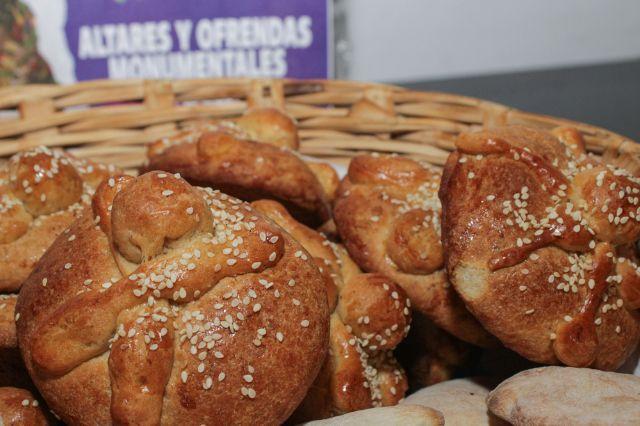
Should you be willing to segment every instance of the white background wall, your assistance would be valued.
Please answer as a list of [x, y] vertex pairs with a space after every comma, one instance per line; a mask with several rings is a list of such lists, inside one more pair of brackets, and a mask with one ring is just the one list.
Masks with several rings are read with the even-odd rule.
[[347, 22], [351, 45], [349, 78], [360, 80], [403, 82], [499, 72], [605, 62], [640, 58], [640, 0], [344, 0], [348, 14]]

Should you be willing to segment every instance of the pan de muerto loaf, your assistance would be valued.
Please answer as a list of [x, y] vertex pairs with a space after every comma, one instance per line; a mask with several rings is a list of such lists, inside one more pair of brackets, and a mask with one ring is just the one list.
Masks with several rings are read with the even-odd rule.
[[443, 251], [440, 239], [440, 222], [441, 206], [437, 195], [440, 179], [440, 172], [427, 164], [401, 157], [374, 155], [361, 155], [351, 160], [347, 176], [341, 181], [334, 209], [334, 219], [339, 233], [349, 253], [356, 263], [366, 271], [381, 273], [398, 283], [407, 293], [414, 309], [427, 316], [436, 324], [462, 340], [481, 345], [490, 344], [493, 340], [467, 310], [449, 283], [443, 268]]
[[287, 234], [243, 202], [216, 191], [193, 187], [181, 178], [162, 172], [152, 172], [136, 178], [121, 175], [101, 183], [89, 209], [53, 244], [24, 285], [16, 309], [20, 317], [17, 323], [19, 344], [29, 372], [51, 408], [68, 424], [278, 424], [285, 420], [302, 400], [324, 360], [328, 339], [328, 311], [323, 278], [305, 250]]
[[279, 203], [269, 200], [253, 202], [253, 207], [271, 219], [288, 232], [308, 250], [325, 278], [329, 308], [331, 313], [329, 353], [321, 371], [293, 418], [298, 422], [322, 418], [375, 406], [394, 405], [403, 397], [408, 386], [404, 372], [396, 361], [392, 351], [407, 334], [411, 317], [408, 300], [404, 291], [399, 286], [380, 274], [363, 274], [350, 258], [343, 247], [329, 241], [321, 234], [297, 222]]
[[59, 150], [51, 150], [45, 147], [40, 147], [35, 149], [15, 154], [0, 170], [0, 292], [11, 292], [16, 291], [29, 274], [36, 262], [53, 241], [75, 218], [84, 205], [88, 203], [95, 188], [103, 178], [116, 171], [113, 166], [107, 166], [75, 158]]
[[335, 192], [338, 182], [337, 174], [329, 165], [318, 163], [306, 163], [297, 155], [298, 139], [296, 126], [290, 117], [275, 108], [254, 108], [235, 121], [225, 121], [214, 123], [202, 123], [171, 138], [165, 138], [150, 145], [148, 149], [148, 163], [142, 170], [163, 170], [180, 174], [191, 183], [214, 188], [248, 201], [266, 198], [279, 200], [297, 219], [317, 226], [330, 218], [329, 202]]
[[605, 163], [587, 153], [581, 135], [573, 129], [557, 129], [553, 133], [522, 127], [511, 127], [461, 135], [456, 143], [457, 149], [447, 160], [440, 192], [443, 208], [443, 240], [449, 277], [470, 310], [483, 325], [509, 348], [535, 362], [613, 370], [620, 366], [637, 345], [640, 334], [640, 320], [636, 309], [640, 306], [640, 275], [636, 264], [635, 244], [640, 234], [640, 180], [625, 170]]

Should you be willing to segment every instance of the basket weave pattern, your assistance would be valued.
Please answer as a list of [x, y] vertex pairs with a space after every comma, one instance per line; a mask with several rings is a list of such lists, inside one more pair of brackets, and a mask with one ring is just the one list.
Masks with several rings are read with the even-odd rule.
[[487, 127], [518, 124], [548, 129], [562, 125], [575, 127], [583, 133], [589, 150], [600, 154], [606, 150], [632, 154], [640, 154], [640, 146], [627, 138], [600, 128], [567, 120], [524, 112], [495, 103], [457, 95], [432, 92], [418, 92], [387, 85], [340, 81], [305, 80], [203, 79], [174, 81], [146, 81], [138, 80], [116, 81], [100, 80], [68, 85], [35, 85], [0, 88], [0, 158], [37, 145], [69, 147], [75, 155], [130, 168], [141, 164], [145, 156], [144, 144], [172, 134], [188, 123], [198, 120], [232, 118], [257, 105], [282, 107], [299, 122], [302, 153], [344, 164], [355, 154], [368, 151], [391, 152], [408, 155], [438, 165], [444, 164], [457, 133]]

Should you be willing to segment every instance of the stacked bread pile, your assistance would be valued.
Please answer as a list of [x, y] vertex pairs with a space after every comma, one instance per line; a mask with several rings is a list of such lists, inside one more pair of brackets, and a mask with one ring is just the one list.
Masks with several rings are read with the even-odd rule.
[[[626, 169], [587, 154], [580, 134], [563, 128], [550, 133], [518, 126], [461, 135], [444, 169], [394, 155], [358, 155], [341, 181], [332, 167], [299, 156], [296, 123], [282, 110], [255, 107], [236, 120], [195, 123], [180, 134], [149, 145], [147, 163], [136, 177], [45, 148], [17, 154], [0, 173], [0, 267], [2, 355], [15, 367], [2, 369], [0, 396], [0, 424], [209, 424], [456, 424], [635, 424], [640, 418], [640, 377], [612, 372], [628, 360], [640, 340], [640, 282], [636, 244], [640, 236], [640, 179]], [[452, 378], [484, 370], [473, 360], [502, 348], [517, 353], [520, 361], [552, 365], [524, 371], [495, 386], [504, 377]]]

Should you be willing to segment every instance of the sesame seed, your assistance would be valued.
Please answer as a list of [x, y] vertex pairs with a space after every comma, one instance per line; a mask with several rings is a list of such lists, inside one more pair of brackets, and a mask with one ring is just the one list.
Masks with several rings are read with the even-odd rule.
[[243, 376], [243, 380], [247, 382], [248, 383], [249, 383], [253, 382], [253, 378], [252, 375], [248, 374], [244, 375]]
[[282, 342], [284, 338], [283, 333], [279, 332], [277, 332], [276, 335], [276, 339], [280, 342]]
[[253, 262], [251, 266], [253, 270], [255, 270], [259, 268], [260, 268], [261, 264], [261, 262]]
[[569, 322], [571, 322], [572, 318], [571, 316], [567, 315], [564, 316], [564, 321]]
[[68, 270], [71, 269], [72, 265], [71, 263], [67, 263], [64, 265], [64, 269]]
[[211, 377], [207, 377], [205, 380], [205, 382], [203, 384], [203, 388], [206, 390], [210, 389], [212, 387], [213, 381]]
[[30, 402], [29, 401], [28, 399], [24, 399], [22, 402], [23, 407], [24, 406], [28, 406]]
[[309, 320], [303, 319], [305, 320], [302, 320], [300, 324], [301, 324], [301, 326], [306, 328], [307, 327], [309, 326]]
[[163, 190], [162, 193], [163, 196], [167, 197], [172, 195], [173, 193], [173, 191], [171, 190]]
[[192, 215], [194, 211], [193, 207], [189, 207], [186, 209], [186, 213], [190, 215]]
[[226, 373], [222, 372], [218, 375], [218, 381], [220, 382], [224, 380], [226, 375], [224, 374]]

